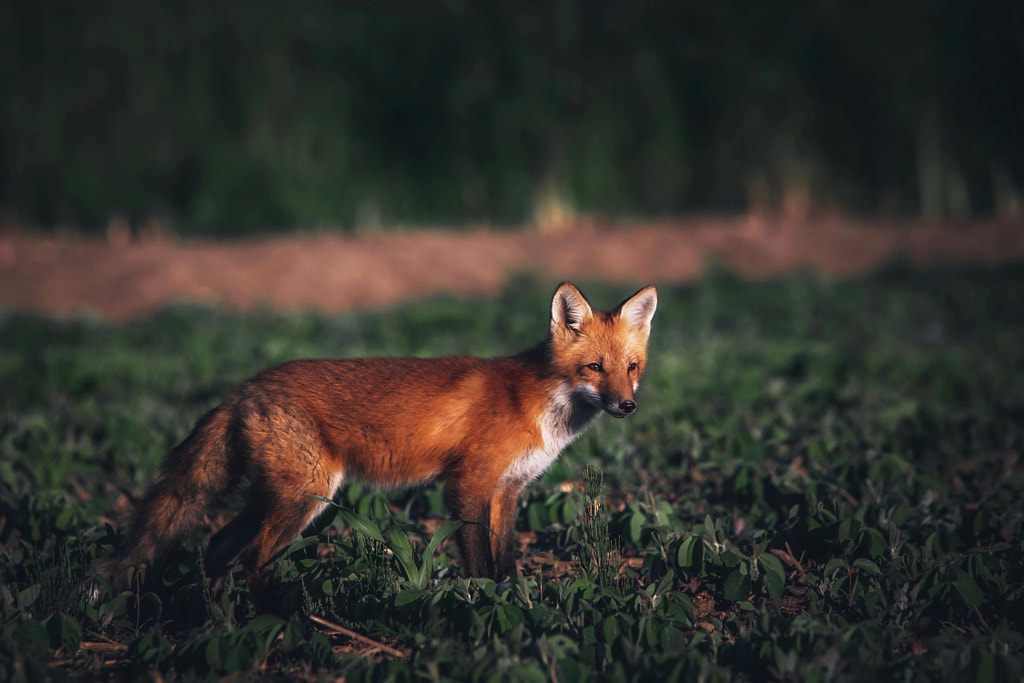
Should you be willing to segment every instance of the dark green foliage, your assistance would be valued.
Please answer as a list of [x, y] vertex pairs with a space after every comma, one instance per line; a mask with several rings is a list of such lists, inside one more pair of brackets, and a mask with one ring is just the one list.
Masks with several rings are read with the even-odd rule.
[[629, 216], [801, 204], [809, 201], [856, 210], [939, 216], [1014, 210], [1024, 181], [1022, 15], [1015, 0], [911, 2], [751, 3], [716, 0], [663, 3], [492, 2], [284, 3], [262, 0], [178, 0], [65, 2], [40, 0], [0, 5], [0, 214], [34, 225], [101, 230], [118, 215], [139, 226], [151, 220], [184, 234], [409, 224], [520, 223], [549, 198], [580, 211]]
[[[77, 591], [94, 558], [106, 555], [119, 534], [102, 517], [123, 525], [128, 507], [121, 494], [139, 495], [161, 457], [236, 382], [267, 365], [298, 356], [471, 353], [486, 355], [518, 350], [544, 334], [549, 289], [524, 281], [497, 300], [483, 303], [436, 299], [386, 312], [333, 318], [312, 314], [241, 316], [188, 307], [172, 308], [144, 321], [114, 326], [0, 313], [0, 678], [33, 681], [64, 673], [131, 678], [153, 669], [166, 679], [232, 676], [313, 678], [343, 675], [348, 680], [930, 680], [1018, 680], [1024, 672], [1024, 462], [1024, 270], [912, 272], [894, 268], [859, 282], [827, 283], [808, 275], [754, 285], [718, 272], [693, 287], [661, 287], [648, 370], [636, 415], [624, 421], [601, 420], [524, 496], [519, 531], [533, 534], [519, 579], [504, 583], [461, 579], [439, 487], [384, 496], [355, 484], [342, 490], [332, 510], [291, 546], [274, 570], [270, 614], [257, 615], [239, 569], [218, 586], [204, 582], [199, 543], [189, 542], [162, 563], [134, 575], [130, 589], [88, 606]], [[595, 302], [618, 300], [622, 292], [605, 287], [584, 287]]]

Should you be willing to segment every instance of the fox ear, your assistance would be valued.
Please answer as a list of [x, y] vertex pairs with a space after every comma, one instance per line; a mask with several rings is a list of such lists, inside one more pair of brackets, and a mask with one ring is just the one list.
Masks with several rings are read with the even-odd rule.
[[551, 334], [558, 334], [568, 329], [576, 333], [580, 332], [583, 326], [592, 318], [593, 314], [591, 307], [576, 287], [566, 282], [559, 286], [552, 300], [551, 317]]
[[619, 316], [624, 319], [631, 330], [642, 331], [645, 335], [649, 335], [652, 319], [657, 307], [657, 292], [655, 287], [649, 286], [641, 290], [621, 304], [619, 308]]

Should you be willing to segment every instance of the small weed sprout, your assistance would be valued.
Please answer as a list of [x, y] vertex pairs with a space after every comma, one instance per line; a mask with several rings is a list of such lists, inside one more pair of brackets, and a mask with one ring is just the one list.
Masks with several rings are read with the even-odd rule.
[[306, 616], [323, 613], [325, 606], [321, 600], [313, 598], [305, 579], [300, 579], [298, 583], [302, 596], [302, 611]]
[[42, 549], [30, 548], [30, 556], [24, 564], [31, 582], [39, 585], [39, 596], [31, 611], [35, 617], [45, 618], [55, 613], [71, 614], [75, 611], [79, 586], [84, 574], [81, 561], [77, 561], [75, 555], [83, 554], [72, 549], [70, 540], [63, 539], [58, 541], [47, 541]]
[[201, 595], [204, 603], [206, 615], [208, 619], [214, 615], [215, 599], [214, 588], [206, 569], [205, 562], [205, 554], [200, 552], [197, 559], [201, 584]]
[[391, 553], [386, 544], [375, 539], [356, 532], [354, 536], [358, 554], [366, 562], [365, 571], [358, 576], [358, 593], [369, 595], [383, 595], [393, 590], [396, 579], [390, 561]]
[[580, 528], [582, 536], [577, 553], [581, 573], [603, 586], [611, 586], [617, 574], [613, 556], [609, 527], [609, 510], [605, 495], [604, 476], [599, 467], [588, 464], [584, 470], [584, 504], [580, 519]]

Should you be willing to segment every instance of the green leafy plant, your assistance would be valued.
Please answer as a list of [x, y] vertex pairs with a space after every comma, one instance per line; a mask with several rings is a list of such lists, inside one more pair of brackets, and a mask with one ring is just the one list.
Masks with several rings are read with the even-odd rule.
[[373, 520], [346, 509], [328, 499], [321, 496], [314, 496], [337, 507], [339, 514], [354, 531], [380, 544], [393, 554], [402, 572], [403, 580], [414, 588], [423, 590], [428, 586], [434, 571], [434, 555], [441, 543], [464, 524], [460, 521], [451, 521], [437, 528], [420, 556], [417, 556], [405, 529], [400, 524], [392, 524], [387, 537]]
[[[455, 525], [435, 522], [444, 509], [442, 485], [386, 496], [354, 484], [277, 562], [270, 582], [272, 619], [256, 613], [241, 568], [233, 568], [219, 586], [203, 583], [202, 544], [188, 544], [131, 578], [128, 589], [87, 605], [77, 583], [116, 543], [132, 506], [165, 452], [242, 377], [290, 356], [498, 353], [532, 342], [548, 290], [526, 280], [485, 305], [440, 298], [374, 315], [232, 314], [183, 305], [131, 324], [108, 325], [92, 320], [50, 320], [0, 311], [0, 679], [160, 677], [168, 681], [215, 677], [378, 680], [602, 679], [633, 680], [1019, 680], [1024, 652], [1024, 463], [1019, 456], [1024, 439], [1024, 317], [1024, 270], [917, 273], [895, 267], [859, 281], [825, 282], [808, 275], [752, 284], [716, 270], [696, 286], [663, 289], [638, 413], [625, 421], [600, 420], [528, 489], [518, 519], [522, 576], [503, 582], [458, 578], [444, 554]], [[582, 496], [568, 485], [583, 478]]]

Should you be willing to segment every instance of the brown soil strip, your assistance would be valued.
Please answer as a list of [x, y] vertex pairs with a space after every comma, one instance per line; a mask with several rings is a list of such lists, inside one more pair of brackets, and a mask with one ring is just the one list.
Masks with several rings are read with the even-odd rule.
[[551, 282], [594, 279], [627, 285], [684, 283], [698, 279], [715, 260], [743, 276], [762, 278], [808, 268], [835, 278], [866, 273], [898, 257], [916, 265], [956, 263], [999, 264], [1024, 260], [1024, 220], [1010, 219], [955, 224], [938, 223], [858, 222], [831, 216], [797, 221], [759, 215], [734, 218], [697, 218], [649, 223], [582, 224], [551, 234], [526, 229], [518, 232], [421, 230], [357, 236], [326, 234], [266, 238], [243, 241], [179, 241], [158, 237], [144, 239], [59, 237], [12, 233], [0, 234], [0, 307], [60, 316], [96, 315], [109, 320], [135, 319], [173, 302], [189, 301], [240, 310], [266, 307], [276, 310], [312, 309], [329, 312], [376, 308], [444, 292], [464, 296], [486, 296], [500, 291], [516, 273], [532, 273]]

